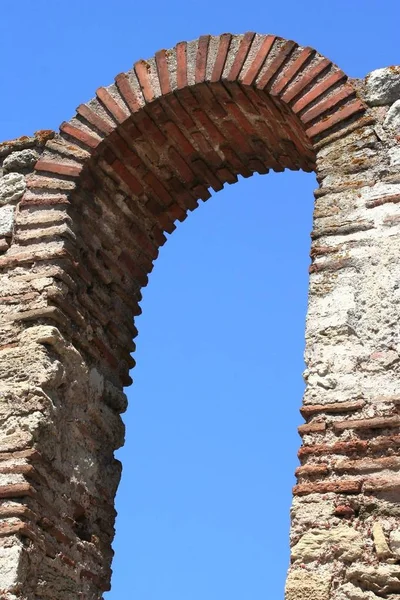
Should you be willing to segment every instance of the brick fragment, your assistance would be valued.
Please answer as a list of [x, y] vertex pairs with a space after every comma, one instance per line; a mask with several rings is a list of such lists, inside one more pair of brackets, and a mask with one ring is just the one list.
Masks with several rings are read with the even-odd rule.
[[342, 402], [325, 404], [316, 405], [318, 404], [303, 405], [300, 411], [303, 417], [307, 418], [315, 414], [320, 412], [332, 414], [356, 411], [362, 409], [365, 405], [365, 401], [359, 400], [360, 401]]
[[186, 87], [188, 83], [187, 76], [187, 46], [186, 42], [181, 42], [176, 45], [177, 69], [177, 88], [182, 89]]
[[102, 139], [96, 134], [94, 132], [90, 134], [85, 131], [73, 126], [67, 122], [63, 122], [60, 127], [60, 130], [67, 134], [71, 137], [75, 139], [89, 147], [93, 149], [97, 147], [101, 143]]
[[151, 83], [149, 74], [150, 70], [150, 65], [146, 61], [142, 60], [135, 63], [134, 68], [136, 74], [144, 97], [147, 102], [152, 102], [155, 97], [154, 91]]
[[241, 41], [233, 63], [229, 72], [227, 76], [227, 81], [235, 81], [237, 80], [248, 54], [255, 36], [255, 32], [247, 32], [243, 37]]
[[292, 64], [281, 70], [272, 86], [270, 90], [271, 95], [275, 95], [278, 96], [284, 89], [294, 78], [299, 72], [310, 58], [312, 57], [315, 52], [312, 48], [306, 47], [300, 53], [298, 57], [294, 60]]
[[130, 83], [128, 75], [124, 73], [118, 74], [115, 79], [115, 82], [122, 97], [133, 114], [141, 108], [141, 104], [133, 88]]
[[281, 98], [284, 102], [288, 103], [301, 93], [303, 89], [304, 89], [310, 84], [325, 70], [331, 65], [330, 61], [326, 59], [322, 59], [312, 66], [304, 71], [301, 77], [294, 83], [289, 85], [282, 95], [281, 94]]
[[96, 95], [98, 98], [106, 108], [113, 116], [118, 123], [123, 123], [130, 116], [127, 110], [118, 103], [112, 96], [106, 88], [101, 87], [96, 90]]
[[269, 54], [276, 39], [275, 34], [266, 36], [261, 45], [261, 46], [252, 62], [244, 75], [239, 78], [240, 82], [244, 85], [252, 85], [256, 79], [265, 61]]
[[78, 114], [104, 134], [108, 135], [114, 130], [114, 126], [110, 123], [104, 119], [85, 104], [82, 104], [76, 109]]
[[55, 161], [47, 161], [44, 159], [39, 159], [34, 168], [38, 171], [44, 171], [67, 176], [74, 177], [78, 177], [81, 172], [83, 167], [79, 164], [71, 165], [72, 164], [59, 163]]
[[341, 494], [356, 494], [361, 492], [363, 480], [338, 480], [336, 481], [329, 481], [306, 483], [299, 484], [293, 487], [293, 495], [307, 495], [313, 493], [332, 493], [330, 492]]
[[160, 82], [160, 86], [162, 94], [167, 94], [171, 93], [171, 87], [169, 73], [168, 65], [166, 55], [166, 50], [161, 50], [156, 53], [155, 57], [158, 73], [159, 80]]
[[219, 39], [219, 44], [217, 54], [212, 73], [211, 78], [211, 82], [216, 82], [220, 80], [222, 76], [224, 68], [232, 37], [232, 34], [222, 34]]
[[267, 69], [260, 79], [257, 83], [257, 87], [263, 90], [267, 87], [271, 80], [276, 74], [297, 46], [297, 44], [291, 40], [284, 43]]
[[207, 60], [210, 37], [209, 34], [205, 36], [200, 36], [198, 43], [197, 55], [196, 57], [195, 80], [196, 84], [203, 82], [205, 80], [206, 72]]
[[298, 427], [298, 431], [300, 435], [303, 435], [311, 433], [317, 433], [324, 432], [326, 429], [326, 423], [322, 422], [317, 422], [315, 423], [311, 423], [302, 425]]
[[343, 106], [336, 112], [330, 116], [318, 122], [310, 128], [306, 130], [307, 135], [311, 138], [315, 137], [323, 133], [339, 123], [344, 122], [349, 118], [365, 111], [365, 105], [360, 100], [356, 99], [351, 102]]
[[392, 417], [378, 417], [366, 419], [352, 420], [338, 421], [333, 423], [333, 429], [339, 432], [348, 429], [379, 429], [396, 427], [400, 427], [400, 416], [394, 416]]

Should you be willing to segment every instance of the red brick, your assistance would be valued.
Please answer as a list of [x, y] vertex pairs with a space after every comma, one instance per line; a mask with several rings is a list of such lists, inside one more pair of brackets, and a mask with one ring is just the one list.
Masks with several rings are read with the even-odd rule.
[[122, 73], [116, 76], [115, 81], [119, 91], [122, 97], [133, 114], [141, 108], [141, 104], [137, 96], [130, 83], [128, 75], [124, 73]]
[[114, 172], [119, 175], [120, 178], [126, 183], [133, 193], [139, 195], [143, 193], [143, 187], [140, 182], [126, 167], [119, 159], [115, 159], [111, 166]]
[[36, 493], [35, 489], [28, 483], [14, 483], [16, 484], [0, 485], [0, 498], [17, 498], [21, 497], [30, 496], [35, 497]]
[[315, 404], [304, 405], [300, 410], [301, 413], [305, 418], [317, 413], [321, 412], [326, 413], [339, 413], [355, 411], [362, 409], [365, 405], [365, 401], [359, 400], [360, 401], [340, 402], [327, 404], [313, 405]]
[[298, 113], [308, 106], [312, 102], [316, 100], [336, 84], [346, 78], [342, 71], [337, 71], [332, 73], [322, 81], [318, 84], [314, 86], [311, 90], [300, 98], [293, 104], [292, 109], [295, 113]]
[[188, 83], [187, 78], [187, 42], [179, 42], [176, 47], [177, 71], [177, 88], [182, 89], [186, 87]]
[[298, 427], [298, 431], [300, 435], [302, 435], [312, 433], [317, 433], [324, 432], [326, 429], [326, 424], [323, 422], [314, 422], [316, 423], [305, 424]]
[[340, 518], [350, 518], [355, 516], [355, 510], [351, 507], [347, 505], [340, 505], [336, 506], [334, 511], [334, 515]]
[[328, 110], [332, 110], [336, 105], [350, 97], [355, 95], [354, 89], [350, 86], [347, 86], [340, 89], [334, 96], [330, 97], [325, 100], [320, 102], [315, 106], [307, 111], [300, 117], [302, 122], [305, 124], [307, 124], [321, 115]]
[[105, 87], [101, 87], [97, 89], [96, 94], [98, 98], [106, 108], [113, 116], [118, 123], [123, 123], [130, 116], [126, 109], [119, 105], [115, 99], [111, 95]]
[[164, 205], [168, 206], [172, 201], [171, 196], [162, 183], [153, 173], [149, 171], [149, 172], [144, 175], [143, 179], [146, 183], [154, 192]]
[[86, 105], [82, 103], [77, 109], [77, 113], [85, 119], [91, 124], [93, 125], [104, 134], [110, 134], [116, 127], [106, 121]]
[[186, 129], [190, 130], [195, 128], [195, 124], [193, 120], [175, 95], [170, 95], [165, 101], [166, 106], [173, 114], [175, 119], [177, 119]]
[[145, 60], [140, 60], [134, 64], [134, 69], [137, 77], [144, 97], [147, 103], [153, 101], [155, 96], [153, 88], [149, 76], [150, 66]]
[[200, 36], [198, 43], [197, 55], [196, 58], [195, 81], [196, 84], [205, 81], [206, 72], [207, 60], [210, 37], [209, 34], [205, 36]]
[[247, 32], [243, 37], [241, 41], [229, 73], [227, 77], [227, 81], [236, 81], [238, 78], [246, 59], [252, 44], [253, 40], [256, 34], [252, 32]]
[[290, 41], [286, 41], [282, 46], [275, 57], [270, 64], [265, 72], [257, 83], [257, 87], [260, 89], [265, 89], [271, 80], [276, 74], [287, 59], [297, 46], [296, 42]]
[[348, 455], [356, 453], [365, 453], [368, 448], [368, 442], [361, 440], [356, 440], [348, 442], [337, 442], [333, 444], [315, 444], [302, 446], [298, 452], [298, 457], [301, 458], [312, 455], [329, 454], [327, 455], [340, 454]]
[[164, 126], [167, 131], [168, 135], [175, 141], [179, 148], [179, 150], [186, 154], [190, 157], [196, 154], [196, 150], [183, 133], [179, 128], [175, 122], [169, 120]]
[[63, 122], [60, 127], [60, 130], [75, 139], [89, 147], [93, 149], [97, 147], [101, 143], [102, 139], [93, 133], [91, 134], [76, 127], [67, 122]]
[[218, 145], [225, 142], [225, 138], [214, 123], [206, 113], [202, 109], [197, 109], [193, 114], [197, 121], [199, 122], [214, 145]]
[[251, 85], [253, 84], [262, 68], [263, 65], [270, 52], [275, 40], [277, 39], [275, 35], [268, 35], [263, 41], [260, 48], [248, 69], [244, 75], [240, 77], [240, 82], [244, 85]]
[[203, 179], [203, 183], [208, 187], [212, 187], [215, 191], [219, 191], [223, 189], [223, 185], [216, 176], [206, 163], [200, 159], [198, 159], [192, 163], [192, 166], [195, 171], [200, 174]]
[[359, 100], [357, 99], [342, 107], [336, 112], [329, 117], [318, 122], [305, 131], [310, 138], [316, 137], [340, 122], [345, 121], [356, 114], [365, 112], [365, 105]]
[[287, 103], [294, 99], [298, 95], [315, 79], [325, 70], [331, 65], [330, 61], [326, 59], [322, 59], [316, 64], [309, 68], [304, 71], [299, 80], [292, 84], [288, 86], [286, 90], [281, 96], [282, 100]]
[[83, 166], [78, 164], [74, 165], [62, 163], [60, 163], [53, 161], [47, 161], [44, 159], [39, 159], [34, 168], [38, 171], [44, 171], [67, 176], [74, 177], [78, 177], [82, 170]]
[[313, 493], [320, 493], [322, 494], [327, 493], [350, 494], [356, 494], [361, 492], [362, 484], [362, 480], [338, 480], [336, 481], [325, 481], [321, 482], [305, 483], [294, 486], [293, 491], [293, 495], [307, 495]]
[[211, 78], [211, 82], [216, 82], [220, 80], [222, 76], [226, 61], [232, 37], [231, 34], [222, 34], [219, 39], [219, 43], [218, 50], [212, 73]]
[[289, 65], [280, 72], [276, 80], [273, 84], [270, 91], [271, 95], [279, 95], [284, 89], [296, 76], [310, 58], [315, 52], [312, 48], [307, 47], [302, 50], [297, 58]]
[[195, 180], [195, 176], [192, 170], [178, 151], [173, 147], [168, 148], [168, 156], [170, 159], [173, 166], [177, 171], [180, 175], [185, 183], [191, 183]]
[[160, 86], [162, 94], [167, 94], [171, 93], [171, 87], [169, 73], [168, 64], [166, 56], [166, 50], [161, 50], [156, 53], [155, 57], [158, 73], [159, 80], [160, 82]]
[[400, 426], [400, 416], [395, 416], [391, 417], [379, 417], [364, 419], [352, 420], [338, 421], [333, 423], [333, 427], [335, 431], [342, 431], [348, 429], [376, 429], [398, 427]]
[[314, 464], [301, 466], [296, 469], [295, 474], [297, 477], [304, 476], [323, 476], [328, 474], [329, 472], [328, 464], [324, 463], [322, 464]]

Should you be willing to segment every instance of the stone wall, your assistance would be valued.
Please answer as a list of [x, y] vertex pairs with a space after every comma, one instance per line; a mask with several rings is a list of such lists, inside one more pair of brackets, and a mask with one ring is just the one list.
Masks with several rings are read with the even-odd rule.
[[97, 90], [95, 99], [78, 107], [76, 116], [60, 126], [60, 133], [46, 132], [0, 145], [0, 411], [0, 598], [7, 600], [71, 599], [96, 600], [109, 588], [115, 513], [113, 503], [121, 469], [113, 454], [123, 442], [124, 432], [120, 414], [127, 407], [123, 387], [129, 384], [136, 331], [132, 318], [140, 313], [141, 291], [165, 238], [209, 193], [250, 174], [288, 169], [316, 171], [320, 188], [316, 191], [311, 250], [310, 287], [306, 337], [306, 389], [299, 432], [302, 437], [292, 511], [291, 560], [285, 600], [392, 600], [400, 595], [400, 395], [397, 388], [400, 351], [397, 316], [400, 299], [398, 260], [400, 225], [400, 67], [391, 67], [373, 72], [363, 81], [350, 80], [333, 64], [313, 50], [276, 37], [248, 33], [242, 36], [207, 36], [136, 63], [130, 72], [118, 75], [113, 85]]

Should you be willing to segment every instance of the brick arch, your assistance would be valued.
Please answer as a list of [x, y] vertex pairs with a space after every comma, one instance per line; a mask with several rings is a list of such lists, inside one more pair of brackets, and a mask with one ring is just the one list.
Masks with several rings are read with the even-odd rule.
[[[275, 36], [249, 33], [242, 35], [205, 36], [139, 62], [107, 88], [99, 88], [94, 99], [78, 107], [76, 116], [61, 125], [60, 134], [49, 135], [33, 173], [26, 176], [27, 190], [18, 205], [12, 239], [0, 261], [4, 277], [6, 326], [1, 330], [1, 372], [11, 373], [11, 383], [4, 383], [13, 421], [0, 457], [7, 462], [0, 474], [10, 476], [10, 483], [0, 487], [1, 498], [13, 499], [1, 512], [8, 519], [0, 534], [16, 540], [10, 555], [20, 580], [9, 585], [10, 600], [16, 590], [29, 600], [40, 598], [96, 600], [109, 588], [115, 513], [112, 505], [121, 470], [113, 451], [124, 443], [121, 414], [127, 406], [122, 387], [129, 384], [136, 330], [131, 318], [140, 314], [141, 287], [145, 286], [160, 248], [186, 214], [228, 183], [259, 173], [289, 169], [315, 171], [319, 180], [312, 236], [309, 316], [306, 337], [307, 386], [302, 413], [306, 421], [298, 430], [303, 439], [293, 508], [292, 563], [287, 586], [287, 600], [334, 599], [337, 585], [352, 593], [352, 586], [368, 586], [354, 569], [343, 575], [354, 558], [366, 567], [375, 561], [369, 523], [357, 517], [374, 509], [368, 496], [397, 489], [387, 471], [399, 469], [399, 461], [389, 453], [400, 444], [396, 373], [388, 373], [399, 361], [386, 325], [399, 317], [388, 308], [381, 312], [371, 295], [390, 294], [395, 277], [379, 276], [397, 261], [396, 245], [386, 231], [400, 222], [392, 209], [399, 201], [398, 168], [391, 145], [371, 127], [383, 111], [367, 108], [342, 70], [313, 50]], [[379, 558], [390, 557], [378, 528], [375, 541]], [[392, 394], [381, 400], [381, 385]]]
[[[210, 197], [210, 187], [215, 191], [255, 172], [282, 171], [286, 169], [312, 171], [316, 169], [316, 149], [331, 137], [363, 117], [365, 106], [342, 70], [314, 50], [276, 36], [247, 33], [242, 35], [203, 36], [193, 42], [181, 42], [172, 49], [158, 51], [153, 59], [136, 62], [132, 70], [118, 75], [111, 86], [98, 88], [95, 99], [79, 106], [74, 117], [60, 126], [60, 134], [48, 142], [29, 182], [23, 204], [48, 203], [71, 203], [73, 211], [80, 205], [88, 222], [103, 217], [107, 222], [94, 233], [88, 223], [74, 221], [79, 230], [80, 253], [93, 263], [93, 267], [101, 281], [113, 261], [118, 260], [121, 272], [116, 276], [120, 291], [140, 299], [139, 288], [146, 284], [159, 248], [176, 227], [199, 202]], [[135, 364], [126, 350], [134, 348], [127, 340], [134, 331], [126, 325], [128, 332], [123, 343], [103, 338], [100, 353], [112, 363], [116, 344], [123, 383], [129, 382], [128, 368]], [[111, 250], [110, 235], [120, 239], [119, 254]], [[132, 279], [127, 290], [123, 270], [128, 271]], [[136, 315], [141, 309], [136, 305], [131, 308]]]

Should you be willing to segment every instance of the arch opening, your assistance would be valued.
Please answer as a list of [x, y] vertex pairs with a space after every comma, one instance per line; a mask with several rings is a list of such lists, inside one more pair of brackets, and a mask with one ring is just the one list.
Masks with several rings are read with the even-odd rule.
[[[130, 407], [124, 419], [127, 427], [125, 446], [117, 453], [124, 466], [116, 507], [118, 512], [111, 598], [127, 589], [131, 567], [135, 571], [130, 586], [132, 595], [158, 596], [163, 588], [173, 597], [216, 597], [224, 592], [241, 599], [245, 589], [257, 599], [269, 594], [283, 599], [284, 577], [289, 561], [288, 535], [290, 494], [296, 462], [298, 411], [303, 390], [303, 332], [307, 297], [308, 233], [311, 229], [313, 174], [287, 173], [262, 177], [254, 176], [215, 194], [184, 222], [163, 247], [142, 298], [143, 313], [136, 322], [139, 330], [133, 386], [127, 391]], [[276, 311], [286, 316], [277, 323]], [[123, 551], [129, 541], [130, 554]]]

